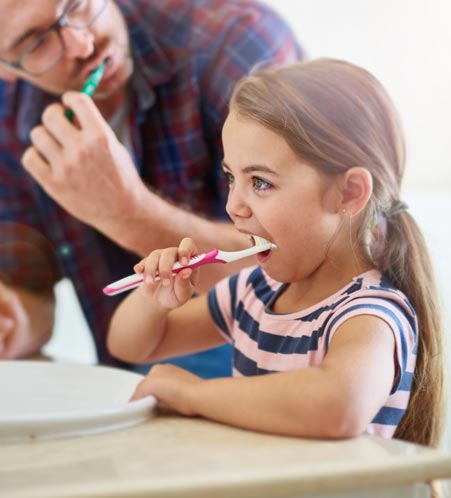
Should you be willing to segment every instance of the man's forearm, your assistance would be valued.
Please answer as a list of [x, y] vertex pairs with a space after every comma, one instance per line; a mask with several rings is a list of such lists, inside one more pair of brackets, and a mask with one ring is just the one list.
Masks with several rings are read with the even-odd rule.
[[[106, 234], [123, 247], [143, 257], [148, 255], [153, 249], [177, 246], [184, 237], [189, 237], [195, 240], [200, 252], [206, 252], [214, 248], [233, 251], [248, 247], [250, 243], [245, 236], [236, 231], [231, 222], [209, 220], [196, 214], [173, 205], [150, 191], [146, 191], [138, 202], [125, 213], [122, 218], [106, 230]], [[252, 260], [246, 259], [235, 263], [226, 265], [210, 265], [201, 271], [200, 281], [197, 289], [204, 292], [220, 279], [252, 264]]]

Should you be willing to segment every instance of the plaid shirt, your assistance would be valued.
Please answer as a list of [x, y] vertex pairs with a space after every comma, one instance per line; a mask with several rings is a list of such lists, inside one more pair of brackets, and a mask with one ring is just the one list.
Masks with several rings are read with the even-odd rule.
[[[248, 0], [116, 0], [128, 24], [135, 68], [131, 83], [128, 118], [135, 165], [144, 181], [167, 197], [200, 213], [219, 218], [225, 218], [226, 187], [223, 183], [220, 165], [222, 157], [221, 130], [227, 111], [227, 101], [235, 82], [261, 62], [291, 62], [303, 56], [288, 26], [264, 5]], [[23, 81], [13, 84], [0, 80], [0, 222], [10, 222], [31, 227], [45, 237], [55, 249], [61, 263], [62, 273], [72, 280], [95, 341], [99, 359], [102, 363], [121, 365], [106, 351], [105, 340], [110, 318], [122, 296], [106, 298], [102, 293], [104, 285], [128, 274], [139, 257], [124, 250], [90, 227], [78, 221], [57, 205], [22, 168], [20, 158], [28, 144], [30, 130], [39, 123], [42, 111], [54, 98]], [[13, 273], [11, 259], [0, 252], [0, 274]], [[32, 272], [36, 265], [34, 258], [23, 255], [16, 264]]]

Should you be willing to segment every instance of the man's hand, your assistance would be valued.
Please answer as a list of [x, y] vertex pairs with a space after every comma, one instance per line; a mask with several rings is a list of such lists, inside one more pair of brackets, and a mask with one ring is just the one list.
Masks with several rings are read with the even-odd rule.
[[75, 111], [76, 123], [72, 123], [67, 119], [63, 105], [56, 103], [49, 106], [43, 113], [42, 123], [31, 131], [32, 146], [27, 149], [22, 159], [25, 168], [54, 200], [75, 217], [107, 234], [125, 218], [131, 215], [139, 202], [139, 198], [147, 192], [126, 149], [119, 141], [90, 98], [78, 92], [69, 92], [63, 96], [64, 103]]
[[[75, 122], [71, 123], [65, 115], [65, 107], [58, 103], [52, 104], [43, 112], [42, 123], [31, 131], [32, 146], [25, 151], [22, 161], [24, 167], [53, 199], [74, 217], [94, 228], [122, 247], [143, 256], [157, 248], [175, 246], [188, 234], [197, 241], [200, 251], [206, 252], [216, 245], [218, 239], [222, 241], [221, 250], [237, 250], [248, 246], [248, 241], [227, 222], [217, 222], [175, 205], [152, 192], [142, 181], [126, 149], [117, 139], [114, 133], [90, 98], [78, 92], [69, 92], [63, 95], [63, 104], [74, 111]], [[249, 262], [239, 262], [227, 265], [217, 265], [201, 275], [197, 290], [201, 293], [226, 275], [234, 273]]]
[[17, 293], [7, 287], [0, 282], [0, 358], [13, 358], [21, 356], [21, 352], [27, 348], [29, 339], [29, 321], [28, 316], [20, 298]]

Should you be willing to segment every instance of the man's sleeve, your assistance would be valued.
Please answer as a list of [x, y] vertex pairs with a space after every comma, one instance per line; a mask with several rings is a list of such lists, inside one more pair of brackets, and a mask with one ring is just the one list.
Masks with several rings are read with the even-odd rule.
[[208, 130], [209, 142], [212, 146], [212, 153], [215, 157], [218, 189], [226, 201], [227, 189], [221, 170], [220, 163], [223, 157], [221, 137], [221, 130], [228, 112], [228, 103], [235, 84], [243, 77], [248, 75], [259, 67], [292, 63], [304, 59], [305, 55], [291, 29], [281, 17], [268, 7], [260, 3], [231, 3], [225, 2], [218, 13], [214, 16], [215, 22], [210, 19], [211, 45], [205, 55], [208, 59], [201, 80], [201, 91], [203, 106], [204, 129]]
[[61, 277], [62, 273], [59, 261], [50, 243], [43, 234], [44, 229], [35, 196], [37, 187], [30, 175], [23, 169], [20, 160], [27, 144], [20, 141], [18, 137], [17, 113], [19, 112], [17, 105], [16, 85], [12, 85], [0, 80], [0, 281], [8, 285], [26, 288], [33, 291], [49, 291]]

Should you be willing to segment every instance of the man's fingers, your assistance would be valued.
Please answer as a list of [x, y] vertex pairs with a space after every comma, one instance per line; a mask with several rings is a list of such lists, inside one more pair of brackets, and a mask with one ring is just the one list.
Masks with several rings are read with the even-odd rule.
[[62, 99], [64, 105], [72, 109], [78, 120], [82, 130], [88, 130], [96, 131], [99, 127], [105, 129], [109, 129], [100, 112], [91, 98], [88, 96], [79, 92], [70, 91], [63, 94]]
[[3, 344], [4, 341], [6, 336], [11, 332], [14, 327], [14, 321], [10, 318], [6, 316], [0, 316], [0, 342]]
[[49, 177], [52, 173], [51, 167], [35, 147], [29, 147], [25, 152], [22, 157], [22, 164], [25, 168], [41, 186], [45, 186]]
[[61, 145], [57, 141], [55, 137], [43, 126], [37, 126], [31, 131], [30, 136], [32, 142], [35, 147], [47, 162], [50, 164], [52, 158], [57, 157], [61, 155]]
[[42, 123], [51, 135], [53, 135], [54, 139], [61, 144], [67, 144], [71, 141], [77, 140], [79, 130], [69, 120], [65, 115], [65, 108], [60, 103], [55, 103], [48, 106], [44, 111], [42, 115]]
[[14, 325], [14, 321], [9, 317], [4, 316], [0, 316], [0, 338], [2, 338], [6, 335], [13, 329]]
[[4, 352], [6, 349], [6, 344], [7, 338], [13, 330], [14, 326], [14, 322], [11, 318], [4, 316], [0, 315], [0, 353]]

